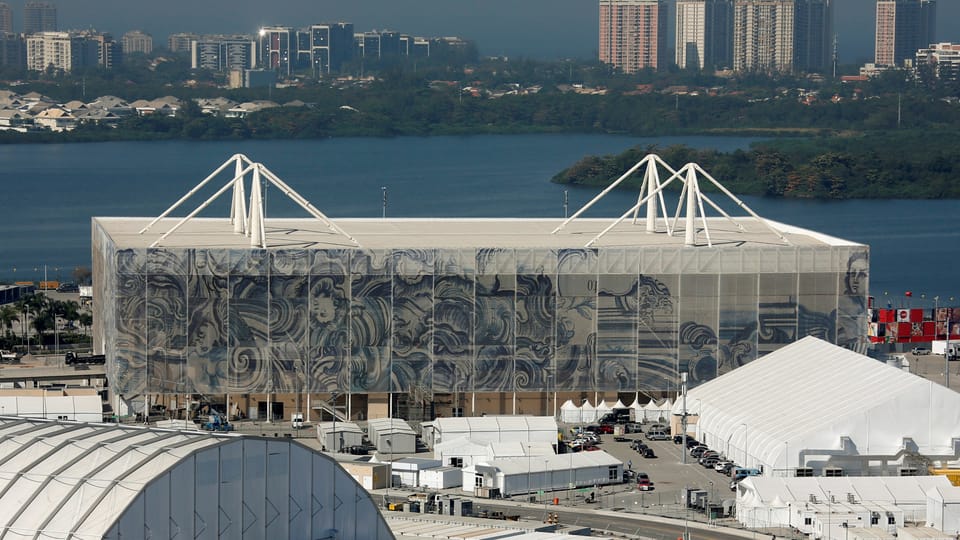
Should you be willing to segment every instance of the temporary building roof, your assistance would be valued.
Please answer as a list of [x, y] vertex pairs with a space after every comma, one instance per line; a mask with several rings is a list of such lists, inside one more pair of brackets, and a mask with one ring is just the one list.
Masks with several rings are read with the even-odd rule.
[[[788, 457], [798, 455], [800, 450], [849, 450], [860, 455], [893, 456], [909, 445], [912, 451], [933, 458], [954, 459], [954, 440], [960, 437], [960, 394], [930, 381], [813, 337], [808, 337], [690, 390], [686, 400], [688, 413], [699, 414], [697, 429], [711, 440], [721, 442], [721, 450], [745, 466], [765, 465], [772, 468], [790, 468], [798, 465]], [[673, 414], [681, 414], [680, 406], [674, 406]]]
[[361, 428], [357, 424], [350, 422], [323, 422], [317, 424], [318, 429], [325, 433], [334, 433], [332, 432], [341, 433], [355, 433], [362, 434], [363, 432]]
[[551, 470], [559, 470], [574, 469], [595, 466], [609, 466], [622, 465], [623, 462], [606, 452], [601, 450], [597, 451], [558, 455], [554, 454], [533, 459], [521, 458], [496, 459], [485, 465], [498, 469], [506, 475], [533, 473]]
[[848, 502], [848, 495], [853, 495], [856, 502], [866, 501], [873, 504], [886, 503], [906, 503], [919, 504], [925, 502], [927, 491], [938, 488], [947, 488], [951, 486], [949, 480], [942, 476], [870, 477], [807, 477], [803, 478], [789, 477], [754, 477], [745, 478], [738, 486], [738, 499], [741, 504], [748, 506], [775, 506], [773, 501], [780, 501], [784, 507], [787, 503], [826, 503], [832, 495], [835, 501]]
[[370, 431], [374, 432], [378, 435], [391, 434], [402, 434], [415, 436], [416, 434], [409, 424], [401, 419], [389, 418], [369, 419], [367, 424]]
[[438, 437], [441, 442], [465, 436], [477, 441], [504, 441], [546, 438], [555, 439], [557, 431], [556, 418], [545, 416], [500, 416], [438, 418], [433, 422], [435, 441]]

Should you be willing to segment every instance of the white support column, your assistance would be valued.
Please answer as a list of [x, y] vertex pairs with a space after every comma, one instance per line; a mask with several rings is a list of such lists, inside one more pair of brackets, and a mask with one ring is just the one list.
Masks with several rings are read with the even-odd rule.
[[691, 166], [687, 169], [686, 189], [685, 246], [696, 246], [696, 219], [698, 203], [696, 177], [696, 173], [693, 167]]
[[651, 161], [647, 169], [647, 179], [648, 193], [646, 224], [646, 233], [656, 233], [657, 208], [657, 198], [653, 196], [658, 193], [662, 199], [662, 194], [658, 189], [660, 184], [658, 171], [655, 162]]
[[238, 158], [235, 163], [235, 178], [239, 177], [238, 181], [234, 183], [233, 195], [230, 218], [234, 233], [241, 234], [245, 234], [247, 229], [247, 217], [245, 196], [244, 189], [244, 169], [243, 162]]
[[249, 234], [251, 239], [250, 243], [251, 247], [266, 248], [265, 233], [263, 215], [263, 205], [260, 182], [261, 182], [259, 166], [253, 169], [250, 206], [249, 211]]

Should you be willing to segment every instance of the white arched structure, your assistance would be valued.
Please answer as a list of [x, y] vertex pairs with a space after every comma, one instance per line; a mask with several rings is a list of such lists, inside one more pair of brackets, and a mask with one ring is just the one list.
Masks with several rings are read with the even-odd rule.
[[[797, 467], [810, 468], [819, 476], [828, 468], [842, 469], [844, 475], [898, 475], [898, 467], [926, 468], [927, 462], [947, 466], [960, 458], [960, 394], [925, 379], [813, 337], [808, 337], [690, 390], [686, 399], [688, 414], [699, 416], [696, 426], [696, 438], [742, 466], [762, 469], [765, 476], [793, 476]], [[678, 399], [672, 414], [682, 415], [683, 401]]]
[[129, 538], [359, 538], [384, 539], [394, 538], [371, 496], [331, 458], [289, 440], [99, 424], [71, 423], [4, 417], [0, 419], [0, 522], [4, 538], [110, 539]]

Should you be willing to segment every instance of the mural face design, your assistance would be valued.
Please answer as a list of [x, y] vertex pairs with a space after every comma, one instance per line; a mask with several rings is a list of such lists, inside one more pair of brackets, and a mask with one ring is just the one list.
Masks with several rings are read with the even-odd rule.
[[[572, 249], [304, 250], [145, 249], [116, 251], [100, 259], [108, 307], [102, 317], [112, 379], [123, 394], [179, 392], [230, 393], [351, 391], [356, 393], [411, 392], [671, 391], [677, 388], [681, 372], [687, 371], [692, 386], [711, 379], [807, 335], [854, 346], [865, 336], [868, 251], [841, 247], [829, 260], [845, 261], [840, 269], [820, 268], [815, 272], [746, 270], [735, 272], [681, 270], [677, 255], [665, 251]], [[95, 244], [110, 251], [109, 238]]]

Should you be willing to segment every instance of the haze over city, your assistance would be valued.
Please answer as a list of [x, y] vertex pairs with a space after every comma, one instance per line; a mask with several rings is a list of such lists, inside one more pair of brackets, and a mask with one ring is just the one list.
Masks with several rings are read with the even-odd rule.
[[[455, 35], [476, 41], [482, 54], [520, 56], [548, 59], [567, 57], [590, 58], [597, 56], [598, 4], [596, 0], [526, 0], [519, 3], [506, 0], [490, 0], [483, 2], [452, 2], [448, 0], [368, 0], [355, 2], [323, 0], [286, 0], [268, 5], [250, 0], [168, 0], [149, 10], [150, 2], [131, 2], [127, 0], [72, 0], [56, 2], [60, 29], [94, 28], [120, 35], [128, 30], [139, 29], [152, 33], [157, 43], [162, 43], [170, 33], [181, 32], [213, 33], [220, 32], [248, 33], [263, 25], [299, 26], [324, 21], [350, 21], [360, 30], [389, 28], [411, 34], [429, 36]], [[844, 63], [873, 61], [875, 0], [836, 0], [835, 5], [835, 28], [839, 36], [840, 60]], [[957, 41], [960, 37], [956, 22], [960, 16], [960, 2], [947, 0], [938, 3], [937, 41]], [[9, 2], [15, 13], [15, 26], [22, 25], [22, 2]]]

